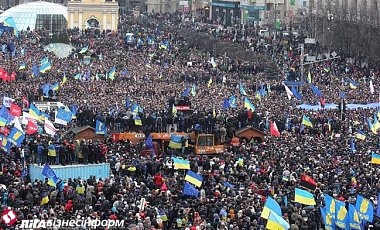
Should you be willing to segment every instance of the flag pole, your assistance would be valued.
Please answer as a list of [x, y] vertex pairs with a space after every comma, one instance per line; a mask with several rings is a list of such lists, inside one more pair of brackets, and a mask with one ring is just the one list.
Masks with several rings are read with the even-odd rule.
[[370, 173], [371, 177], [370, 179], [371, 181], [370, 180], [371, 185], [371, 189], [373, 185], [373, 168], [372, 159], [370, 165], [371, 163], [370, 167], [371, 165], [370, 169], [371, 167], [371, 175]]

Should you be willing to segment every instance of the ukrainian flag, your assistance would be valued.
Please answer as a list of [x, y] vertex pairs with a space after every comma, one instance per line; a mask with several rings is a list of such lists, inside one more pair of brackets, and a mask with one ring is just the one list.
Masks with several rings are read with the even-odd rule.
[[89, 47], [84, 47], [78, 52], [81, 54], [83, 54], [87, 52], [88, 48]]
[[288, 230], [290, 227], [289, 223], [286, 222], [282, 217], [278, 215], [274, 212], [270, 212], [269, 215], [266, 226], [266, 229], [271, 230]]
[[51, 89], [55, 91], [57, 91], [59, 88], [59, 83], [56, 83], [52, 85]]
[[302, 124], [304, 124], [304, 125], [309, 127], [313, 127], [313, 125], [310, 120], [307, 116], [303, 115]]
[[240, 94], [244, 96], [247, 96], [247, 94], [242, 84], [240, 82], [239, 85]]
[[35, 106], [34, 104], [31, 104], [29, 110], [29, 115], [34, 118], [38, 120], [40, 120], [40, 116], [41, 114], [40, 110], [36, 107]]
[[380, 127], [380, 121], [379, 123], [378, 119], [376, 115], [374, 115], [374, 120], [373, 125], [375, 130], [377, 131]]
[[211, 87], [213, 80], [211, 76], [208, 82], [208, 87]]
[[367, 118], [367, 122], [369, 126], [369, 127], [373, 134], [377, 134], [377, 132], [374, 126], [369, 118]]
[[48, 204], [49, 202], [49, 198], [47, 194], [42, 198], [41, 203], [41, 205]]
[[74, 78], [74, 79], [79, 80], [81, 78], [81, 74], [79, 73], [75, 75]]
[[181, 136], [175, 134], [171, 134], [169, 145], [170, 148], [175, 149], [181, 149], [182, 147], [182, 140]]
[[61, 83], [61, 86], [65, 84], [67, 82], [67, 78], [66, 75], [64, 75]]
[[186, 177], [185, 175], [185, 180], [193, 184], [198, 187], [201, 187], [203, 181], [203, 177], [194, 172], [189, 170], [187, 173]]
[[26, 64], [25, 63], [21, 63], [20, 67], [19, 65], [19, 70], [24, 70], [26, 68]]
[[41, 65], [39, 69], [39, 72], [43, 73], [47, 73], [45, 72], [51, 70], [51, 64], [48, 60], [47, 62]]
[[357, 131], [356, 135], [355, 135], [357, 139], [361, 140], [365, 140], [366, 138], [365, 134], [360, 130], [357, 130]]
[[247, 97], [245, 97], [244, 100], [244, 107], [245, 109], [255, 111], [255, 106], [251, 103]]
[[372, 153], [371, 158], [371, 163], [374, 164], [380, 164], [380, 154]]
[[350, 89], [357, 89], [358, 85], [358, 84], [351, 79], [349, 79], [349, 85]]
[[271, 211], [272, 212], [273, 212], [280, 216], [282, 216], [282, 213], [280, 205], [275, 201], [272, 197], [268, 196], [265, 203], [264, 207], [261, 214], [261, 218], [268, 219]]
[[260, 101], [261, 100], [261, 96], [260, 92], [257, 91], [255, 95], [255, 98]]
[[172, 106], [172, 115], [175, 116], [177, 115], [177, 110], [174, 104]]
[[9, 17], [5, 19], [3, 23], [5, 27], [6, 26], [11, 27], [13, 28], [13, 32], [16, 37], [18, 37], [18, 31], [15, 23], [13, 17]]
[[116, 71], [116, 67], [113, 67], [110, 71], [108, 75], [109, 79], [113, 80], [111, 81], [115, 80]]
[[174, 168], [175, 169], [185, 169], [189, 170], [190, 168], [190, 164], [188, 160], [180, 159], [181, 158], [172, 157]]
[[2, 117], [0, 117], [0, 126], [2, 127], [6, 126], [7, 122], [7, 119], [6, 119]]
[[316, 205], [316, 203], [313, 194], [305, 190], [299, 189], [300, 188], [295, 188], [295, 202], [306, 205]]
[[142, 126], [142, 121], [140, 117], [139, 116], [135, 116], [134, 121], [135, 125], [138, 126]]

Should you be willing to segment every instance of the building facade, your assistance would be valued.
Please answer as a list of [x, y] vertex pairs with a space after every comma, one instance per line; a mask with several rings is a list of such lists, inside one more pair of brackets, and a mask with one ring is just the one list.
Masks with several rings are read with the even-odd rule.
[[76, 0], [76, 1], [67, 1], [68, 19], [68, 28], [78, 28], [82, 29], [91, 28], [96, 28], [102, 30], [107, 30], [116, 31], [118, 24], [118, 13], [119, 7], [117, 2], [113, 0], [112, 1], [96, 0], [84, 0], [80, 1]]

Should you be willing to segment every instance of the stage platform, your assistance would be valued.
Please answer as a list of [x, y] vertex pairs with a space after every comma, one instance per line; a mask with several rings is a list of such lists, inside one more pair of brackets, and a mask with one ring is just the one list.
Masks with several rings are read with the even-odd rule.
[[[76, 178], [80, 177], [82, 179], [88, 179], [92, 176], [96, 176], [97, 179], [102, 178], [103, 180], [110, 177], [110, 163], [102, 163], [100, 164], [75, 165], [68, 165], [64, 166], [60, 165], [52, 165], [50, 166], [53, 170], [57, 176], [63, 180], [67, 180], [69, 178]], [[42, 168], [43, 170], [44, 165], [40, 166], [36, 164], [30, 165], [29, 174], [32, 181], [36, 179], [41, 180], [45, 179], [41, 174]]]

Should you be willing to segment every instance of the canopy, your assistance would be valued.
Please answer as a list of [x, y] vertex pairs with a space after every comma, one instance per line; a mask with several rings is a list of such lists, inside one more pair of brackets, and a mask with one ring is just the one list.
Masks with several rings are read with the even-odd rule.
[[70, 55], [73, 50], [75, 50], [75, 47], [72, 46], [67, 44], [61, 43], [52, 43], [44, 47], [44, 50], [49, 52], [53, 52], [57, 57], [62, 58], [66, 58]]

